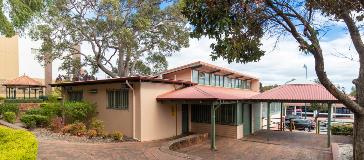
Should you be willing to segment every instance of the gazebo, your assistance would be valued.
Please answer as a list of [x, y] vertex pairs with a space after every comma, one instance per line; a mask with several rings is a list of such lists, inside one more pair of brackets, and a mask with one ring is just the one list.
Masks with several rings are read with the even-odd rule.
[[[6, 99], [17, 99], [21, 98], [26, 99], [26, 98], [30, 99], [32, 98], [36, 99], [39, 98], [39, 96], [43, 96], [43, 90], [45, 86], [41, 83], [25, 75], [24, 75], [11, 80], [6, 81], [4, 84], [1, 84], [6, 87]], [[18, 90], [22, 90], [23, 94], [22, 97], [17, 96], [17, 92]]]

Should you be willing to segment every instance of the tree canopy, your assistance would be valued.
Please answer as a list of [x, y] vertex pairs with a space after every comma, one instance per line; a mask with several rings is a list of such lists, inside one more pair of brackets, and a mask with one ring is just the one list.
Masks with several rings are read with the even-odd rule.
[[5, 37], [10, 37], [15, 35], [17, 31], [21, 31], [32, 19], [34, 15], [40, 12], [45, 6], [48, 1], [42, 0], [5, 0], [6, 1], [1, 1], [0, 6], [0, 32], [1, 34], [7, 36]]
[[[42, 17], [44, 23], [35, 27], [31, 33], [33, 40], [43, 40], [40, 52], [37, 56], [40, 61], [44, 61], [45, 55], [49, 55], [50, 59], [60, 59], [67, 63], [71, 62], [72, 56], [81, 54], [83, 65], [88, 66], [93, 66], [93, 73], [97, 72], [99, 69], [112, 77], [119, 77], [140, 74], [152, 74], [168, 68], [166, 57], [188, 45], [189, 40], [187, 22], [180, 12], [180, 5], [177, 1], [163, 0], [147, 0], [143, 1], [131, 0], [90, 0], [86, 1], [56, 0]], [[90, 46], [91, 50], [85, 51], [80, 49], [80, 45]]]
[[[364, 142], [364, 44], [360, 33], [362, 28], [359, 22], [363, 20], [364, 1], [354, 0], [232, 0], [228, 1], [222, 0], [184, 0], [183, 14], [187, 17], [191, 24], [193, 29], [191, 36], [197, 38], [206, 36], [217, 41], [210, 45], [213, 50], [211, 55], [213, 60], [220, 57], [225, 59], [229, 62], [240, 62], [245, 63], [253, 61], [257, 61], [265, 54], [261, 47], [261, 43], [263, 37], [276, 37], [290, 35], [297, 43], [300, 51], [306, 54], [313, 56], [315, 61], [315, 71], [320, 82], [327, 90], [347, 107], [355, 113], [354, 134], [354, 159], [364, 159]], [[328, 77], [325, 68], [323, 50], [320, 43], [327, 27], [325, 24], [320, 23], [322, 16], [332, 22], [339, 21], [345, 23], [344, 27], [348, 31], [355, 50], [359, 57], [359, 70], [358, 77], [352, 81], [356, 87], [357, 95], [357, 101], [352, 100], [349, 96], [335, 86]]]

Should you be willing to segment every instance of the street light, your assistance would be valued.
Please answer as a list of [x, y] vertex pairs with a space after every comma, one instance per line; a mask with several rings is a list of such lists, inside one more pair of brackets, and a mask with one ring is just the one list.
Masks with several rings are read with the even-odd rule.
[[[303, 68], [305, 68], [305, 72], [306, 80], [307, 82], [307, 66], [308, 65], [304, 64]], [[307, 119], [307, 113], [306, 102], [304, 106], [305, 112], [305, 119]], [[302, 114], [302, 111], [301, 112]]]

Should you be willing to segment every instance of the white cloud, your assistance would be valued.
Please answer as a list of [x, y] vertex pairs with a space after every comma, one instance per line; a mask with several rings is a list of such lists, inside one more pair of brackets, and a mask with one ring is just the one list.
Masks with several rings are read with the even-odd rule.
[[[169, 64], [169, 68], [171, 68], [196, 61], [204, 61], [216, 65], [229, 68], [240, 72], [253, 74], [259, 76], [263, 85], [278, 84], [282, 84], [294, 78], [300, 80], [305, 79], [305, 70], [302, 65], [306, 64], [308, 67], [308, 79], [312, 80], [316, 78], [316, 74], [314, 68], [314, 60], [313, 56], [304, 54], [299, 52], [297, 43], [293, 40], [289, 38], [280, 41], [277, 47], [272, 51], [275, 42], [273, 39], [263, 40], [263, 49], [267, 51], [265, 56], [263, 56], [259, 62], [253, 62], [245, 64], [234, 63], [228, 64], [225, 60], [219, 59], [216, 61], [212, 61], [210, 57], [211, 50], [209, 46], [213, 41], [207, 38], [202, 38], [199, 40], [191, 39], [189, 48], [182, 49], [179, 53], [167, 58]], [[322, 47], [325, 54], [325, 65], [328, 76], [334, 83], [345, 87], [347, 91], [350, 91], [352, 85], [351, 81], [357, 76], [359, 65], [357, 62], [350, 61], [346, 59], [336, 57], [330, 54], [339, 51], [340, 52], [355, 55], [355, 51], [353, 49], [349, 50], [350, 40], [348, 36], [328, 41], [322, 42]]]
[[[305, 79], [305, 71], [303, 67], [305, 63], [308, 67], [308, 79], [312, 80], [316, 78], [314, 67], [314, 56], [306, 55], [298, 51], [297, 43], [293, 40], [289, 38], [283, 39], [279, 42], [278, 46], [272, 51], [274, 43], [274, 39], [263, 40], [263, 49], [267, 51], [260, 61], [244, 64], [233, 63], [229, 64], [225, 61], [221, 59], [212, 62], [210, 55], [211, 51], [210, 46], [213, 40], [206, 38], [201, 38], [200, 40], [194, 39], [190, 39], [190, 47], [183, 49], [167, 59], [169, 63], [169, 68], [171, 68], [197, 61], [202, 61], [229, 68], [240, 72], [247, 73], [260, 77], [261, 81], [264, 85], [275, 84], [282, 84], [294, 78], [299, 79]], [[328, 76], [334, 83], [345, 87], [349, 92], [352, 85], [351, 81], [357, 76], [359, 65], [357, 62], [350, 61], [346, 59], [336, 57], [330, 54], [339, 52], [356, 56], [355, 51], [348, 36], [344, 36], [330, 41], [325, 41], [321, 43], [325, 56], [325, 65]], [[20, 74], [25, 73], [33, 77], [42, 78], [44, 77], [44, 70], [40, 64], [35, 60], [35, 56], [31, 54], [30, 48], [39, 48], [40, 43], [30, 41], [29, 39], [22, 38], [20, 41]], [[61, 62], [57, 61], [53, 63], [53, 79], [59, 74], [58, 68]], [[86, 45], [81, 48], [82, 51], [91, 51]], [[106, 77], [104, 73], [99, 73], [96, 75], [100, 78], [104, 78]]]

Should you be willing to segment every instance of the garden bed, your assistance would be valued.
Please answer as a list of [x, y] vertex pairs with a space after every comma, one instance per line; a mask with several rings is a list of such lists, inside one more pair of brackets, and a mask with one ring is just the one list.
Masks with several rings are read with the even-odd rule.
[[107, 138], [97, 137], [89, 138], [85, 136], [75, 136], [71, 135], [68, 133], [65, 134], [61, 133], [56, 133], [44, 128], [38, 128], [31, 130], [36, 136], [38, 139], [43, 140], [59, 140], [72, 142], [89, 143], [107, 143], [124, 142], [128, 141], [126, 142], [136, 141], [132, 139], [125, 136], [124, 136], [122, 140], [115, 140], [112, 138]]

